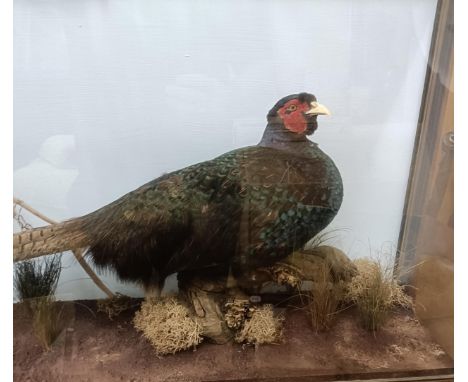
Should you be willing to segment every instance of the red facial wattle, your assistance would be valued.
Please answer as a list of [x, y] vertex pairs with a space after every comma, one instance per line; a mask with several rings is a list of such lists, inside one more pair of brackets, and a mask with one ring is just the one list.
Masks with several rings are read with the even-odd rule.
[[[289, 130], [295, 133], [302, 133], [306, 131], [307, 127], [307, 120], [303, 113], [307, 111], [310, 106], [305, 103], [301, 103], [297, 100], [291, 100], [284, 105], [278, 112], [279, 115], [283, 121], [284, 126]], [[295, 110], [291, 110], [291, 108], [295, 108]]]

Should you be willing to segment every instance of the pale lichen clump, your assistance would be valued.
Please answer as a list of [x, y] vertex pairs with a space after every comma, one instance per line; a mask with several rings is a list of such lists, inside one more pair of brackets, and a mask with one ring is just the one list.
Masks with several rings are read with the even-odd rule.
[[257, 346], [264, 344], [276, 344], [280, 343], [282, 336], [283, 323], [284, 319], [283, 317], [275, 315], [272, 305], [267, 304], [257, 308], [253, 311], [251, 317], [245, 320], [243, 327], [237, 332], [235, 338], [236, 342], [251, 344]]
[[147, 300], [143, 302], [139, 311], [135, 313], [134, 322], [135, 328], [143, 332], [143, 336], [150, 341], [158, 355], [174, 354], [179, 351], [194, 348], [202, 341], [202, 326], [193, 318], [189, 309], [171, 296], [160, 300]]
[[411, 297], [406, 294], [403, 288], [392, 275], [390, 269], [383, 266], [378, 262], [370, 259], [359, 259], [355, 261], [358, 272], [348, 285], [347, 300], [356, 304], [358, 308], [364, 326], [369, 330], [375, 331], [379, 329], [385, 321], [391, 309], [397, 307], [409, 309], [413, 309], [413, 303]]

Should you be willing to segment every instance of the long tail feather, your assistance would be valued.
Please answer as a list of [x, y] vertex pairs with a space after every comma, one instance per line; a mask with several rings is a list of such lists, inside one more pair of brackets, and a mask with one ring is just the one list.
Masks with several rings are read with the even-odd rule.
[[32, 258], [85, 247], [89, 245], [88, 239], [84, 233], [80, 228], [79, 220], [72, 220], [64, 222], [17, 233], [13, 237], [13, 258], [15, 262]]

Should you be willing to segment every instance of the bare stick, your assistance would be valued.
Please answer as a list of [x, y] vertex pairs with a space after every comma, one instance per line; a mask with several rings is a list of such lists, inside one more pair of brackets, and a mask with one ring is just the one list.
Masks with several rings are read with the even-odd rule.
[[[72, 251], [72, 252], [78, 262], [84, 270], [89, 276], [99, 289], [101, 289], [109, 298], [113, 298], [114, 296], [113, 292], [109, 289], [95, 273], [89, 265], [85, 260], [83, 256], [84, 253], [82, 249], [76, 249]], [[46, 222], [50, 224], [56, 224], [57, 222], [49, 218], [32, 207], [27, 204], [23, 201], [19, 199], [14, 197], [13, 199], [13, 203], [20, 206], [28, 211], [32, 214]]]
[[13, 203], [18, 205], [29, 211], [29, 212], [38, 217], [44, 221], [50, 224], [54, 224], [59, 223], [49, 218], [38, 211], [21, 200], [15, 197], [13, 199]]

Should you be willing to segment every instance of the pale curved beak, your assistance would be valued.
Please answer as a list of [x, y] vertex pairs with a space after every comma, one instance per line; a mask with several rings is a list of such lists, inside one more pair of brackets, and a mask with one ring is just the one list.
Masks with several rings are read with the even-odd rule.
[[311, 102], [311, 109], [306, 112], [305, 113], [305, 114], [310, 115], [331, 115], [331, 114], [327, 107], [314, 101], [315, 102]]

